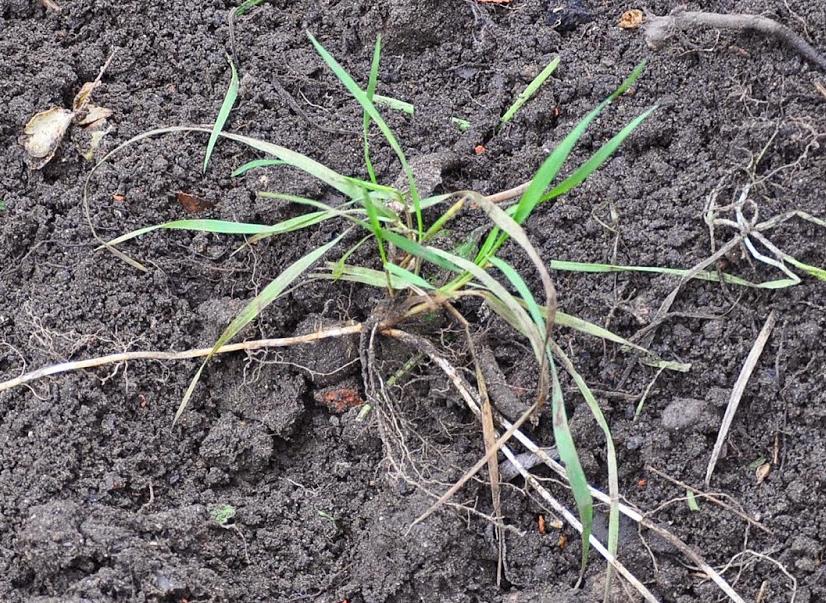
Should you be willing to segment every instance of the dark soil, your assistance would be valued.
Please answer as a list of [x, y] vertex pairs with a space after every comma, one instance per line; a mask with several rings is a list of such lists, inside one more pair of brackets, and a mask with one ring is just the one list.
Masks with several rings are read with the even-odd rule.
[[[449, 509], [408, 530], [433, 499], [396, 476], [387, 462], [374, 415], [359, 423], [356, 408], [339, 415], [319, 391], [343, 383], [358, 388], [358, 369], [352, 341], [284, 354], [231, 355], [212, 362], [179, 426], [171, 427], [172, 416], [197, 364], [144, 362], [45, 379], [0, 396], [0, 601], [599, 601], [606, 565], [594, 554], [582, 590], [573, 591], [581, 548], [573, 529], [536, 528], [541, 508], [516, 478], [503, 490], [505, 518], [525, 536], [509, 532], [506, 581], [496, 587], [496, 546], [492, 527], [480, 517]], [[826, 77], [787, 48], [755, 35], [697, 31], [654, 53], [638, 33], [615, 26], [627, 4], [613, 0], [518, 0], [500, 7], [462, 0], [272, 0], [237, 21], [241, 92], [227, 128], [299, 150], [343, 173], [362, 174], [359, 107], [323, 66], [304, 34], [308, 29], [363, 82], [377, 32], [385, 37], [379, 92], [415, 103], [416, 117], [387, 113], [410, 157], [445, 152], [441, 189], [495, 192], [527, 180], [550, 149], [643, 58], [649, 61], [646, 73], [586, 134], [573, 159], [580, 162], [644, 108], [660, 107], [598, 175], [560, 202], [540, 208], [526, 228], [545, 258], [689, 268], [711, 253], [702, 211], [712, 191], [726, 204], [750, 181], [763, 218], [798, 208], [823, 217], [826, 204], [826, 98], [814, 85]], [[76, 149], [77, 131], [42, 171], [29, 172], [17, 136], [33, 113], [69, 103], [84, 82], [93, 80], [111, 51], [117, 51], [94, 101], [114, 111], [104, 151], [153, 126], [210, 123], [228, 84], [229, 1], [57, 0], [63, 11], [54, 14], [32, 0], [0, 0], [0, 230], [0, 368], [3, 378], [59, 361], [139, 349], [179, 350], [209, 345], [237, 309], [289, 263], [332, 237], [333, 225], [281, 237], [234, 255], [239, 239], [186, 232], [153, 233], [123, 247], [149, 267], [144, 275], [107, 252], [97, 252], [81, 203], [82, 183], [91, 166]], [[687, 285], [650, 346], [662, 356], [692, 363], [689, 373], [662, 372], [635, 423], [634, 407], [657, 371], [612, 345], [559, 328], [555, 335], [597, 392], [617, 442], [622, 493], [720, 567], [746, 548], [774, 558], [797, 580], [796, 602], [826, 601], [826, 473], [825, 284], [807, 278], [798, 286], [773, 292], [698, 282]], [[329, 193], [308, 178], [278, 168], [230, 179], [230, 170], [256, 155], [238, 145], [220, 142], [207, 175], [201, 175], [205, 136], [170, 135], [132, 145], [101, 170], [92, 183], [92, 220], [103, 237], [187, 215], [174, 192], [190, 192], [216, 205], [201, 216], [270, 224], [298, 211], [255, 196], [260, 189], [320, 196]], [[482, 453], [480, 428], [433, 371], [424, 366], [398, 406], [406, 425], [422, 435], [410, 444], [434, 493], [442, 491]], [[630, 337], [646, 324], [677, 281], [667, 276], [557, 273], [561, 308]], [[366, 319], [382, 293], [336, 284], [311, 284], [270, 307], [244, 337], [291, 335], [337, 319]], [[779, 321], [744, 395], [711, 487], [772, 531], [768, 535], [708, 501], [689, 511], [682, 490], [646, 469], [647, 465], [700, 487], [729, 391], [770, 309]], [[714, 601], [723, 596], [665, 542], [649, 537], [650, 556], [629, 524], [623, 530], [620, 557], [664, 601]], [[709, 0], [689, 8], [772, 15], [826, 50], [826, 4], [809, 0]], [[789, 601], [792, 584], [776, 565], [747, 553], [724, 573], [746, 600]], [[603, 441], [585, 406], [571, 390], [566, 399], [586, 470], [596, 485], [606, 485]], [[485, 329], [509, 384], [527, 390], [536, 380], [524, 349], [506, 331], [467, 311]], [[826, 266], [826, 231], [796, 219], [768, 234], [775, 244], [808, 264]], [[555, 53], [563, 59], [552, 79], [506, 128], [494, 136], [497, 117]], [[780, 278], [775, 270], [736, 254], [725, 268], [753, 281]], [[493, 512], [481, 480], [455, 499], [485, 513]], [[390, 151], [375, 137], [376, 166], [386, 182], [400, 171]], [[386, 345], [382, 351], [390, 373], [410, 352]], [[209, 518], [223, 504], [235, 508], [233, 523], [222, 527]], [[548, 417], [534, 430], [537, 441], [552, 443]], [[449, 122], [455, 114], [475, 124], [463, 135]], [[754, 477], [761, 458], [773, 465], [765, 482]], [[664, 15], [673, 3], [653, 0], [647, 8]], [[293, 96], [303, 116], [282, 97], [280, 85]], [[611, 233], [610, 203], [619, 220]], [[620, 588], [616, 600], [636, 600]], [[718, 245], [732, 234], [718, 229]]]

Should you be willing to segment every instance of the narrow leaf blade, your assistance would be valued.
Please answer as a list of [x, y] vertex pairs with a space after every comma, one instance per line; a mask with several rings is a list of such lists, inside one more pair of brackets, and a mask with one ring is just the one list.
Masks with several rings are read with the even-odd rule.
[[236, 68], [231, 58], [227, 55], [226, 57], [231, 69], [231, 80], [225, 97], [212, 130], [208, 143], [205, 155], [203, 167], [203, 172], [205, 173], [215, 145], [219, 136], [222, 131], [237, 98], [239, 87], [239, 81]]

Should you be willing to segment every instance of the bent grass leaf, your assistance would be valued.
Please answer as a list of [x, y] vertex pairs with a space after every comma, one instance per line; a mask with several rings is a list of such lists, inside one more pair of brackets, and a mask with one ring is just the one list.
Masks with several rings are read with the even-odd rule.
[[335, 216], [335, 213], [321, 211], [310, 213], [295, 217], [273, 225], [265, 225], [207, 219], [195, 220], [179, 220], [137, 229], [113, 239], [98, 247], [97, 249], [116, 245], [159, 229], [174, 230], [186, 230], [221, 234], [267, 236], [291, 232], [318, 223]]
[[[217, 136], [235, 141], [281, 160], [286, 164], [296, 168], [314, 177], [342, 193], [350, 199], [358, 200], [361, 193], [361, 187], [355, 185], [346, 177], [316, 161], [302, 154], [281, 146], [248, 136], [220, 131]], [[184, 132], [198, 132], [212, 134], [212, 130], [197, 126], [173, 126], [151, 130], [137, 135], [122, 143], [107, 153], [92, 169], [87, 176], [84, 186], [84, 202], [88, 205], [88, 190], [91, 179], [98, 169], [117, 153], [137, 142], [157, 136], [166, 134]]]
[[381, 289], [388, 287], [388, 276], [391, 288], [395, 290], [401, 290], [410, 288], [411, 284], [398, 278], [391, 273], [354, 265], [342, 264], [329, 262], [324, 266], [330, 272], [315, 272], [308, 275], [312, 278], [359, 283]]
[[[682, 269], [646, 266], [628, 266], [596, 263], [553, 260], [548, 264], [552, 270], [556, 270], [589, 273], [639, 272], [670, 275], [683, 277], [694, 272], [689, 269]], [[726, 283], [750, 288], [767, 289], [780, 289], [795, 285], [799, 282], [792, 279], [781, 279], [757, 283], [753, 283], [742, 278], [726, 273], [720, 273], [708, 271], [699, 271], [693, 275], [693, 279], [715, 282], [722, 281]]]

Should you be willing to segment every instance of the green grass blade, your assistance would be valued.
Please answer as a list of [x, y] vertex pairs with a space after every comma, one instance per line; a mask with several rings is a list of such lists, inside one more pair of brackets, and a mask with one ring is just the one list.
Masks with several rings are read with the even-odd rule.
[[545, 311], [536, 301], [532, 293], [521, 276], [509, 263], [494, 256], [491, 260], [492, 265], [502, 272], [505, 276], [514, 286], [534, 322], [539, 326], [544, 329], [545, 325], [545, 321], [544, 317]]
[[[223, 132], [219, 136], [238, 142], [282, 160], [286, 164], [305, 172], [339, 191], [351, 199], [358, 199], [361, 189], [353, 184], [344, 176], [316, 161], [302, 154], [278, 145], [254, 138], [242, 135]], [[177, 131], [206, 131], [201, 128], [181, 128]]]
[[[427, 248], [437, 255], [454, 264], [460, 269], [469, 273], [494, 295], [508, 310], [516, 320], [515, 328], [528, 339], [533, 349], [538, 364], [542, 365], [545, 342], [544, 334], [515, 297], [498, 281], [486, 271], [470, 261], [448, 252], [433, 248]], [[447, 295], [452, 295], [449, 290]]]
[[375, 205], [365, 190], [363, 197], [363, 204], [368, 216], [368, 228], [375, 238], [379, 254], [383, 264], [388, 264], [384, 243], [383, 230], [379, 222], [378, 212]]
[[[367, 99], [371, 102], [374, 102], [376, 88], [377, 88], [381, 54], [381, 36], [379, 35], [376, 40], [369, 76], [368, 85], [366, 92]], [[363, 144], [365, 165], [371, 182], [376, 184], [377, 180], [373, 164], [371, 160], [369, 148], [369, 131], [371, 120], [370, 116], [366, 110], [363, 116]]]
[[510, 121], [527, 101], [531, 99], [538, 90], [556, 69], [560, 61], [560, 57], [555, 57], [528, 85], [511, 106], [500, 119], [500, 124], [505, 124]]
[[235, 16], [239, 17], [248, 12], [252, 8], [260, 4], [265, 0], [246, 0], [234, 9]]
[[[354, 203], [352, 200], [335, 207], [326, 203], [298, 195], [292, 195], [288, 193], [273, 193], [269, 191], [259, 191], [258, 196], [264, 199], [275, 199], [279, 201], [285, 201], [299, 205], [304, 205], [332, 213], [346, 219], [351, 219], [351, 216], [365, 214], [361, 208], [353, 207]], [[379, 220], [390, 220], [383, 216], [379, 216]]]
[[254, 298], [241, 311], [224, 331], [215, 343], [210, 353], [204, 360], [188, 388], [175, 415], [173, 423], [177, 422], [187, 405], [203, 370], [205, 366], [217, 350], [234, 338], [241, 330], [258, 316], [264, 309], [278, 298], [291, 284], [340, 241], [346, 233], [343, 233], [333, 240], [303, 256], [285, 269]]
[[[351, 199], [357, 199], [361, 189], [347, 181], [345, 177], [306, 156], [283, 147], [242, 135], [220, 132], [220, 136], [233, 140], [280, 159], [286, 163], [315, 177], [341, 192]], [[137, 269], [146, 272], [145, 267], [116, 248], [103, 241], [94, 229], [91, 215], [90, 192], [92, 180], [98, 169], [106, 163], [116, 154], [136, 143], [157, 136], [174, 133], [193, 132], [211, 134], [213, 130], [195, 126], [173, 126], [143, 132], [118, 145], [99, 160], [87, 174], [83, 185], [82, 198], [83, 212], [92, 229], [94, 237], [103, 244], [112, 253]]]
[[237, 98], [239, 87], [239, 82], [236, 68], [231, 58], [227, 55], [226, 57], [231, 69], [231, 81], [212, 130], [206, 150], [203, 167], [203, 172], [205, 173], [216, 142], [228, 118], [230, 112], [234, 105]]
[[501, 318], [518, 333], [524, 334], [522, 320], [513, 312], [509, 308], [502, 300], [491, 293], [487, 291], [480, 291], [480, 294], [486, 301], [491, 310]]
[[[629, 89], [641, 74], [644, 68], [644, 63], [640, 63], [616, 90], [580, 121], [545, 160], [537, 171], [530, 184], [512, 211], [514, 220], [518, 223], [523, 223], [541, 201], [545, 191], [561, 169], [576, 144], [596, 117], [616, 98]], [[488, 236], [477, 257], [477, 263], [483, 265], [501, 246], [508, 237], [495, 228]]]
[[[285, 164], [298, 169], [314, 177], [342, 193], [350, 199], [359, 200], [361, 193], [361, 187], [355, 185], [346, 177], [316, 161], [302, 154], [281, 146], [248, 136], [220, 131], [220, 137], [235, 141], [254, 149], [282, 160]], [[91, 178], [99, 167], [105, 163], [115, 154], [137, 142], [160, 135], [173, 133], [194, 132], [211, 134], [212, 130], [196, 126], [173, 126], [156, 129], [141, 133], [119, 145], [104, 156], [93, 168], [87, 176], [84, 186], [84, 199], [88, 199], [88, 189]]]
[[335, 59], [309, 32], [309, 38], [319, 55], [376, 124], [399, 159], [408, 182], [410, 196], [413, 203], [417, 226], [420, 239], [423, 232], [423, 222], [421, 212], [421, 200], [416, 185], [413, 173], [404, 153], [395, 136], [372, 102], [344, 68]]
[[355, 202], [349, 201], [334, 208], [328, 204], [316, 200], [301, 196], [287, 193], [280, 193], [268, 191], [259, 191], [257, 196], [264, 198], [285, 201], [299, 205], [309, 206], [318, 209], [329, 211], [341, 211], [339, 212], [349, 211], [349, 209]]
[[318, 211], [316, 212], [311, 212], [290, 218], [275, 225], [270, 229], [254, 235], [247, 242], [247, 244], [254, 244], [266, 238], [304, 229], [309, 227], [340, 216], [339, 212], [333, 211]]
[[372, 237], [372, 235], [368, 234], [361, 239], [349, 249], [333, 264], [332, 273], [334, 276], [343, 274], [346, 263], [350, 256]]
[[582, 546], [581, 569], [583, 574], [588, 560], [590, 544], [589, 540], [593, 524], [593, 500], [588, 487], [588, 483], [580, 462], [570, 429], [564, 403], [562, 391], [556, 366], [551, 353], [547, 353], [551, 375], [551, 400], [553, 419], [553, 429], [555, 441], [560, 458], [566, 468], [568, 480], [572, 490], [580, 519], [583, 527], [582, 534]]
[[419, 276], [391, 262], [385, 262], [384, 266], [387, 271], [410, 286], [424, 290], [433, 290], [435, 287]]
[[582, 183], [606, 161], [635, 129], [641, 125], [658, 107], [653, 106], [630, 122], [616, 135], [600, 147], [600, 149], [561, 183], [543, 196], [540, 202], [545, 202], [568, 192]]
[[281, 160], [265, 159], [257, 159], [246, 163], [237, 168], [231, 173], [231, 177], [238, 177], [252, 170], [267, 167], [285, 165], [285, 162]]
[[596, 324], [575, 316], [558, 311], [556, 323], [561, 326], [568, 327], [585, 334], [618, 344], [648, 354], [651, 353], [643, 347], [628, 340]]
[[426, 209], [434, 206], [444, 202], [448, 200], [454, 196], [453, 193], [448, 193], [446, 194], [442, 194], [426, 198], [421, 201], [421, 209]]
[[464, 133], [471, 128], [471, 123], [467, 120], [457, 117], [451, 117], [451, 122], [456, 125], [460, 132]]
[[[433, 247], [425, 246], [404, 237], [392, 231], [385, 230], [384, 235], [387, 240], [398, 248], [413, 256], [420, 258], [443, 269], [458, 273], [469, 273], [491, 292], [516, 318], [519, 332], [525, 335], [531, 343], [537, 359], [541, 360], [543, 352], [544, 340], [540, 335], [536, 326], [514, 296], [500, 283], [484, 270], [479, 267], [472, 262], [451, 253]], [[439, 289], [449, 297], [452, 292]]]
[[410, 288], [410, 283], [402, 280], [387, 271], [383, 271], [357, 266], [328, 262], [324, 268], [330, 272], [313, 272], [308, 277], [320, 279], [351, 282], [367, 285], [375, 288], [384, 289], [388, 288], [388, 276], [390, 281], [390, 285], [393, 290], [401, 290]]
[[[553, 352], [560, 360], [564, 368], [573, 379], [598, 425], [603, 432], [606, 442], [606, 454], [610, 502], [609, 513], [608, 540], [607, 545], [608, 551], [616, 557], [619, 537], [619, 500], [618, 467], [614, 442], [607, 422], [594, 395], [569, 358], [559, 346], [551, 342]], [[608, 570], [606, 581], [606, 592], [610, 592], [610, 586], [612, 570]]]
[[[246, 235], [255, 235], [270, 232], [287, 232], [287, 229], [293, 229], [300, 220], [294, 218], [275, 225], [264, 225], [218, 220], [201, 219], [197, 220], [178, 220], [142, 228], [122, 235], [106, 243], [113, 246], [153, 231], [161, 229], [176, 230], [187, 230], [223, 234]], [[309, 214], [298, 218], [309, 218]]]
[[374, 103], [385, 106], [393, 110], [400, 111], [412, 117], [415, 113], [415, 106], [412, 104], [395, 98], [377, 94], [372, 97]]
[[466, 199], [464, 196], [450, 207], [440, 216], [434, 221], [424, 234], [422, 238], [422, 242], [426, 242], [431, 239], [444, 229], [444, 226], [452, 219], [461, 212], [464, 206]]
[[826, 281], [826, 271], [822, 268], [801, 262], [791, 256], [784, 254], [784, 260], [790, 263], [818, 280]]
[[386, 230], [384, 235], [387, 240], [401, 250], [409, 254], [422, 259], [441, 268], [454, 272], [461, 272], [461, 269], [455, 264], [435, 252], [437, 251], [435, 248], [423, 246], [415, 242], [392, 231]]

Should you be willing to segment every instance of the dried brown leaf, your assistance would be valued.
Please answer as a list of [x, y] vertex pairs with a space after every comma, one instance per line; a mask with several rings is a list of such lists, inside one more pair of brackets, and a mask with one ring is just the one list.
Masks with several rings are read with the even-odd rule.
[[87, 82], [83, 84], [79, 92], [75, 96], [73, 100], [73, 110], [78, 113], [84, 109], [91, 99], [91, 95], [98, 85], [97, 81], [93, 82]]

